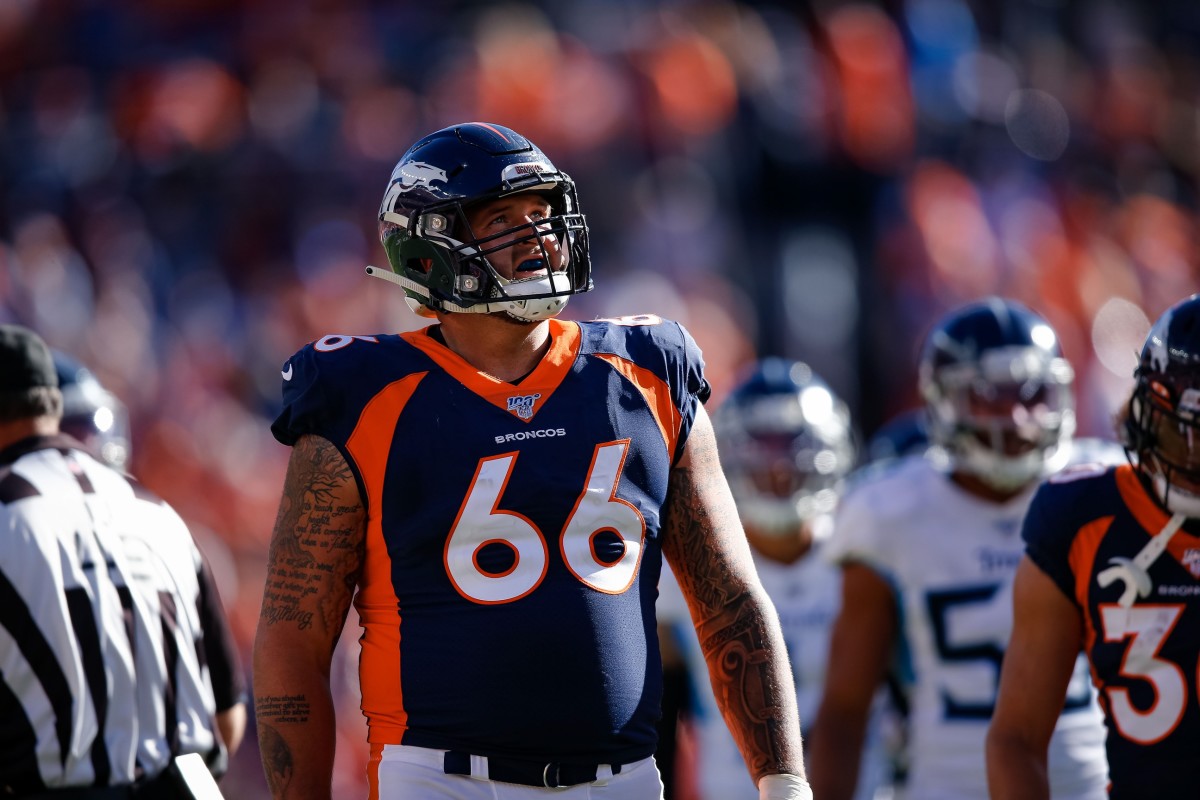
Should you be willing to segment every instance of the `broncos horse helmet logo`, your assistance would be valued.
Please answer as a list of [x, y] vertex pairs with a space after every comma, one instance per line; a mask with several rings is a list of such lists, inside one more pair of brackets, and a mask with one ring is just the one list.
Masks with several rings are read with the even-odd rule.
[[418, 187], [431, 187], [434, 181], [446, 183], [448, 179], [445, 170], [423, 162], [409, 162], [399, 165], [393, 179], [403, 193]]

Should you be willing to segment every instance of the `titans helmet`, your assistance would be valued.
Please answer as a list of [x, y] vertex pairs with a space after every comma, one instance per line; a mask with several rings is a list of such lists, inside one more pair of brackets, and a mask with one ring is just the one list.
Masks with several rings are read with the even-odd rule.
[[845, 477], [855, 464], [856, 449], [848, 407], [807, 364], [775, 357], [760, 360], [745, 379], [736, 386], [712, 416], [721, 460], [742, 520], [761, 534], [783, 536], [795, 531], [800, 524], [835, 508]]
[[118, 470], [125, 470], [130, 456], [129, 420], [126, 406], [114, 395], [105, 389], [91, 371], [66, 354], [54, 350], [53, 355], [64, 404], [60, 429], [78, 440], [99, 456], [104, 462]]
[[1124, 423], [1123, 438], [1138, 467], [1152, 482], [1162, 502], [1173, 512], [1200, 518], [1200, 297], [1198, 293], [1170, 307], [1154, 324], [1145, 342], [1134, 374], [1135, 384]]
[[[540, 149], [522, 135], [501, 125], [475, 122], [451, 126], [423, 137], [404, 154], [392, 172], [379, 212], [380, 236], [393, 274], [367, 270], [404, 287], [410, 307], [425, 316], [433, 312], [480, 313], [503, 312], [519, 320], [534, 321], [554, 317], [562, 311], [571, 295], [592, 289], [588, 229], [573, 181], [550, 162]], [[485, 202], [524, 192], [537, 192], [550, 203], [550, 215], [477, 238], [468, 221], [469, 209]], [[524, 242], [541, 256], [529, 260], [538, 269], [529, 278], [508, 279], [500, 275], [488, 259], [488, 255]]]
[[997, 491], [1014, 492], [1062, 465], [1075, 429], [1073, 370], [1063, 356], [1056, 333], [1042, 317], [1018, 302], [994, 296], [952, 311], [935, 326], [924, 343], [919, 366], [919, 385], [926, 409], [930, 441], [944, 449], [954, 470], [971, 474]]

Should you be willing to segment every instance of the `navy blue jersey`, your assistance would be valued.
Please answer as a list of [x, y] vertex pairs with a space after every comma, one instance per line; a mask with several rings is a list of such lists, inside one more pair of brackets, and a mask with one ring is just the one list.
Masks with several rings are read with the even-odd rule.
[[1108, 727], [1107, 747], [1113, 799], [1194, 797], [1200, 786], [1200, 759], [1195, 758], [1200, 737], [1200, 664], [1200, 538], [1185, 531], [1178, 532], [1148, 571], [1153, 586], [1149, 597], [1139, 597], [1128, 610], [1117, 604], [1125, 585], [1120, 580], [1102, 589], [1096, 576], [1119, 559], [1133, 559], [1145, 544], [1165, 526], [1170, 516], [1155, 503], [1129, 465], [1100, 470], [1065, 472], [1040, 487], [1025, 520], [1023, 533], [1030, 558], [1079, 606], [1085, 621], [1086, 649]]
[[700, 351], [683, 327], [651, 316], [616, 321], [550, 322], [552, 347], [533, 372], [515, 386], [481, 373], [424, 331], [366, 337], [328, 336], [296, 353], [285, 366], [284, 408], [271, 430], [286, 445], [307, 433], [321, 436], [341, 449], [355, 475], [368, 515], [366, 567], [355, 601], [364, 625], [360, 674], [370, 742], [466, 750], [482, 755], [625, 763], [654, 753], [662, 683], [654, 611], [661, 561], [661, 515], [671, 467], [681, 452], [699, 403], [709, 395]]

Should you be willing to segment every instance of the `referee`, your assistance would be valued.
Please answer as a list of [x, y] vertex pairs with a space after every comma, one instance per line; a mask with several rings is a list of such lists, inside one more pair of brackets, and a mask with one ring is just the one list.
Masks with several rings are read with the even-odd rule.
[[245, 730], [244, 685], [224, 615], [206, 566], [181, 518], [168, 506], [127, 477], [92, 457], [80, 442], [58, 431], [64, 403], [50, 349], [36, 334], [18, 325], [0, 325], [0, 797], [58, 800], [164, 800], [191, 796], [174, 762], [177, 756], [196, 753], [219, 775]]

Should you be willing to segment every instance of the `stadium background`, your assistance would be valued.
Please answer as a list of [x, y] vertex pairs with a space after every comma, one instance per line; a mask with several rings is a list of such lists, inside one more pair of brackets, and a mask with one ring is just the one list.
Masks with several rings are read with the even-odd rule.
[[[913, 365], [922, 335], [941, 311], [991, 292], [1022, 299], [1053, 321], [1076, 368], [1082, 433], [1104, 435], [1125, 391], [1147, 320], [1197, 288], [1196, 193], [1200, 151], [1200, 5], [1184, 0], [1149, 3], [1055, 0], [760, 3], [612, 0], [499, 4], [350, 0], [8, 0], [0, 3], [0, 320], [24, 323], [87, 363], [129, 406], [133, 423], [133, 471], [180, 510], [213, 563], [248, 666], [269, 536], [288, 452], [267, 431], [279, 401], [279, 368], [294, 349], [324, 334], [394, 331], [418, 325], [392, 286], [365, 278], [363, 266], [383, 259], [375, 238], [375, 212], [392, 165], [413, 138], [454, 121], [483, 120], [505, 123], [528, 135], [578, 181], [592, 232], [597, 292], [574, 299], [567, 314], [576, 318], [650, 312], [684, 321], [705, 350], [717, 399], [756, 353], [806, 359], [850, 403], [863, 436], [916, 401]], [[342, 707], [336, 796], [361, 796], [362, 723], [355, 709], [353, 626], [339, 649], [335, 678]], [[252, 728], [222, 788], [230, 799], [266, 797]]]

